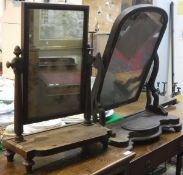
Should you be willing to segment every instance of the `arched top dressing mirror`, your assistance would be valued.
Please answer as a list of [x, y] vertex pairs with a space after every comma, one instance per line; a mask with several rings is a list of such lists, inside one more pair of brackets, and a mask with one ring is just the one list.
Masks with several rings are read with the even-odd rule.
[[141, 91], [150, 69], [153, 59], [158, 47], [166, 27], [167, 21], [167, 17], [166, 12], [159, 8], [147, 5], [138, 5], [133, 7], [129, 8], [120, 15], [116, 20], [114, 24], [105, 49], [103, 57], [103, 60], [105, 75], [102, 80], [100, 86], [100, 102], [105, 109], [109, 109], [120, 106], [120, 105], [130, 103], [137, 100], [139, 96]]

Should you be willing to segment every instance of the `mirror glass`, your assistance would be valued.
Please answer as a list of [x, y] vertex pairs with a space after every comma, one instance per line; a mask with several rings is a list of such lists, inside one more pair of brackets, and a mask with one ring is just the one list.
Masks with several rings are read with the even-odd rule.
[[81, 99], [80, 86], [81, 88], [81, 68], [83, 57], [84, 11], [72, 10], [65, 10], [31, 9], [29, 11], [29, 34], [28, 74], [28, 118], [38, 118], [42, 119], [51, 116], [63, 115], [64, 116], [71, 113], [78, 113], [81, 109], [80, 103]]
[[134, 99], [138, 94], [141, 89], [146, 78], [148, 73], [147, 67], [151, 68], [147, 65], [151, 64], [153, 51], [154, 51], [163, 23], [162, 19], [160, 14], [153, 12], [138, 12], [127, 19], [121, 28], [120, 32], [116, 34], [118, 38], [114, 48], [104, 81], [104, 82], [100, 98], [102, 105], [106, 108], [111, 108], [111, 106], [117, 106], [120, 104], [126, 103], [130, 100]]

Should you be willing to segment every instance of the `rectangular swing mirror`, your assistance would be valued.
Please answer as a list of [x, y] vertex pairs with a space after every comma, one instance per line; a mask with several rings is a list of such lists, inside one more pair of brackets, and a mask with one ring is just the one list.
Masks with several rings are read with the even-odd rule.
[[[15, 153], [20, 154], [25, 160], [25, 166], [27, 173], [32, 173], [33, 158], [37, 156], [47, 156], [79, 147], [83, 148], [100, 141], [103, 149], [107, 149], [108, 143], [108, 139], [111, 133], [110, 129], [105, 128], [97, 124], [92, 123], [91, 118], [91, 88], [90, 84], [91, 64], [88, 60], [89, 56], [87, 52], [88, 18], [89, 7], [85, 6], [38, 3], [22, 3], [22, 47], [16, 46], [14, 52], [16, 56], [11, 63], [7, 64], [14, 70], [15, 76], [15, 122], [14, 129], [16, 134], [15, 138], [4, 141], [3, 145], [7, 150], [7, 160], [12, 161]], [[83, 114], [84, 122], [60, 127], [29, 135], [23, 135], [24, 124], [34, 123], [63, 117], [67, 117], [75, 114]]]
[[84, 104], [83, 100], [85, 95], [82, 89], [85, 85], [83, 80], [86, 80], [85, 66], [84, 68], [85, 63], [84, 59], [86, 50], [87, 38], [88, 12], [88, 7], [84, 6], [79, 6], [65, 5], [59, 6], [55, 4], [43, 4], [25, 3], [24, 6], [22, 26], [24, 27], [23, 47], [22, 45], [23, 51], [24, 65], [25, 67], [23, 77], [23, 95], [24, 123], [29, 123], [41, 121], [84, 112]]

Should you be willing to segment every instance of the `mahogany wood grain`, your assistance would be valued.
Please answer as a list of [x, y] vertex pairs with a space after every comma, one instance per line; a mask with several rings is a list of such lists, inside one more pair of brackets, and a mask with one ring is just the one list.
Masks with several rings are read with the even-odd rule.
[[[93, 147], [87, 155], [81, 153], [81, 149], [77, 149], [57, 154], [53, 156], [48, 156], [45, 160], [45, 158], [36, 157], [35, 160], [37, 162], [34, 168], [35, 170], [34, 174], [43, 175], [76, 175], [103, 174], [118, 175], [123, 169], [125, 165], [126, 161], [123, 160], [128, 157], [128, 162], [134, 155], [133, 153], [126, 157], [122, 154], [126, 151], [124, 148], [116, 148], [109, 145], [107, 151], [103, 152], [95, 147]], [[168, 133], [161, 135], [160, 139], [155, 142], [150, 143], [146, 143], [135, 145], [132, 151], [136, 153], [136, 155], [131, 161], [129, 165], [129, 170], [128, 175], [142, 175], [152, 170], [160, 163], [170, 159], [173, 155], [180, 154], [183, 152], [183, 131], [180, 132], [172, 133]], [[0, 169], [1, 175], [10, 175], [8, 174], [21, 175], [25, 173], [24, 168], [21, 163], [21, 157], [17, 155], [16, 160], [12, 163], [7, 163], [5, 156], [0, 156]], [[141, 98], [139, 103], [138, 102], [133, 105], [128, 105], [128, 107], [122, 107], [115, 110], [120, 114], [120, 110], [123, 115], [129, 113], [136, 112], [141, 109], [144, 104], [143, 98]], [[170, 114], [178, 116], [183, 122], [183, 102], [174, 106], [167, 108]], [[179, 172], [176, 172], [176, 175], [179, 175]], [[104, 173], [106, 171], [109, 173]]]
[[[33, 174], [40, 175], [92, 175], [115, 175], [125, 170], [123, 169], [127, 167], [129, 162], [134, 156], [134, 152], [126, 156], [124, 155], [125, 149], [121, 149], [109, 146], [109, 148], [105, 152], [98, 148], [99, 145], [95, 145], [87, 154], [82, 153], [80, 149], [71, 150], [67, 152], [57, 154], [53, 156], [53, 155], [43, 159], [44, 158], [36, 157], [35, 159], [36, 163], [35, 165]], [[6, 158], [3, 156], [0, 157], [0, 169], [1, 175], [8, 175], [12, 174], [15, 175], [22, 175], [26, 173], [22, 165], [22, 161], [21, 157], [17, 155], [16, 159], [13, 163], [7, 162]]]

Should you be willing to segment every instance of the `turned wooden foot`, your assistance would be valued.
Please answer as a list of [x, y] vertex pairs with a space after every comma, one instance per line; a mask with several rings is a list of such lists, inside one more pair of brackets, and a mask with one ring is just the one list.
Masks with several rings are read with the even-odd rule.
[[105, 138], [102, 142], [103, 148], [104, 150], [108, 148], [108, 137], [106, 140]]
[[8, 162], [12, 162], [14, 158], [15, 153], [12, 151], [7, 149], [5, 153], [5, 155], [7, 158], [7, 160]]
[[31, 159], [25, 159], [25, 161], [23, 163], [24, 167], [25, 166], [27, 174], [31, 174], [32, 172], [32, 166], [34, 165], [34, 161]]

